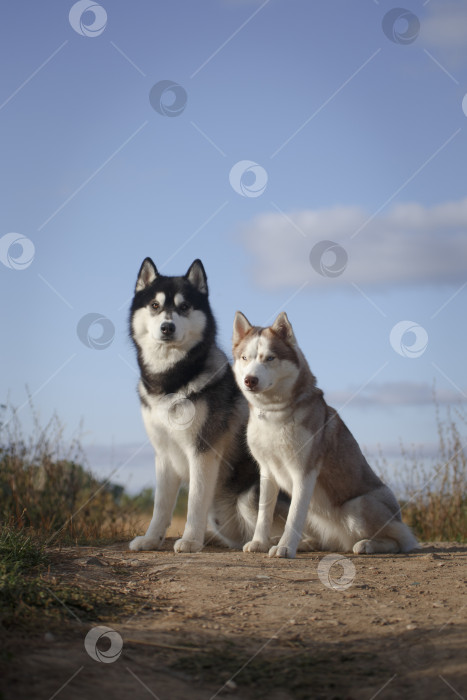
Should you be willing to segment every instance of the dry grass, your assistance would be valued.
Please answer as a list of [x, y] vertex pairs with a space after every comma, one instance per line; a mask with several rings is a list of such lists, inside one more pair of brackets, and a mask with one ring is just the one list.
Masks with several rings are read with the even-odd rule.
[[152, 506], [152, 490], [148, 489], [135, 497], [128, 496], [121, 486], [95, 478], [88, 468], [78, 436], [65, 443], [63, 426], [56, 415], [43, 427], [31, 403], [30, 404], [33, 427], [30, 435], [25, 435], [17, 414], [11, 407], [3, 406], [3, 420], [0, 425], [0, 522], [41, 537], [43, 541], [81, 544], [113, 541], [131, 537], [140, 529], [148, 511]]
[[[49, 631], [63, 620], [69, 619], [70, 614], [81, 621], [90, 620], [108, 620], [115, 619], [121, 614], [132, 615], [141, 610], [143, 605], [148, 606], [148, 601], [138, 596], [137, 592], [130, 594], [119, 589], [116, 569], [115, 574], [117, 582], [115, 586], [83, 585], [83, 581], [77, 582], [62, 576], [50, 576], [50, 561], [43, 544], [35, 537], [17, 528], [3, 525], [0, 531], [0, 640], [5, 642], [5, 630], [16, 629], [44, 628]], [[0, 666], [5, 659], [0, 650]]]
[[[95, 478], [88, 467], [80, 443], [80, 435], [65, 441], [63, 426], [56, 415], [43, 427], [30, 402], [33, 429], [30, 435], [25, 435], [17, 414], [11, 407], [3, 406], [3, 419], [0, 423], [0, 523], [37, 536], [44, 542], [88, 544], [103, 544], [107, 542], [127, 540], [145, 531], [151, 515], [153, 498], [152, 489], [147, 489], [136, 496], [129, 496], [121, 486]], [[390, 475], [386, 461], [381, 456], [376, 466], [387, 482], [399, 485], [395, 488], [401, 504], [404, 521], [412, 527], [417, 537], [423, 541], [452, 540], [462, 542], [467, 541], [467, 458], [459, 425], [464, 429], [467, 423], [466, 414], [457, 409], [448, 410], [443, 420], [436, 405], [439, 445], [439, 453], [435, 463], [430, 464], [414, 450], [401, 449], [400, 465]], [[182, 533], [186, 506], [186, 492], [181, 492], [169, 536], [178, 536]]]
[[439, 449], [438, 457], [430, 463], [414, 449], [408, 450], [401, 445], [401, 461], [392, 474], [388, 475], [387, 462], [380, 456], [378, 470], [383, 474], [385, 481], [398, 484], [396, 489], [401, 505], [403, 518], [421, 541], [467, 541], [467, 456], [466, 452], [467, 438], [463, 439], [459, 425], [466, 427], [467, 421], [465, 412], [456, 408], [447, 408], [445, 417], [441, 418], [439, 406], [435, 403]]

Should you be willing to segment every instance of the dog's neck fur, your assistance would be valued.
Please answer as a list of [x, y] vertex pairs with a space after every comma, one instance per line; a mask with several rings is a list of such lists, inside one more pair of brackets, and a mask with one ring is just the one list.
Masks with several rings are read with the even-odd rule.
[[[138, 346], [138, 362], [140, 367], [142, 383], [148, 393], [154, 395], [160, 395], [176, 393], [188, 393], [190, 384], [201, 375], [211, 370], [212, 360], [212, 353], [207, 348], [206, 339], [193, 347], [170, 366], [165, 365], [164, 371], [158, 372], [151, 371], [140, 348]], [[211, 350], [216, 349], [214, 344], [207, 343]]]

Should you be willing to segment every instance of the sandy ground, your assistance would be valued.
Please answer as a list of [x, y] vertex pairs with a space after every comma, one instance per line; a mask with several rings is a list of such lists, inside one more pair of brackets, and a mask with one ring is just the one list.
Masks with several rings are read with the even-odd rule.
[[[163, 551], [133, 553], [123, 544], [100, 548], [80, 547], [51, 550], [51, 576], [84, 587], [103, 587], [119, 596], [139, 595], [143, 602], [139, 609], [120, 620], [81, 622], [72, 617], [52, 632], [28, 634], [12, 631], [9, 640], [10, 660], [2, 685], [5, 700], [42, 699], [92, 700], [183, 699], [197, 700], [229, 697], [235, 700], [264, 697], [273, 700], [292, 698], [392, 699], [467, 698], [467, 598], [467, 546], [450, 543], [425, 544], [419, 552], [406, 555], [345, 556], [341, 564], [325, 558], [325, 553], [300, 553], [295, 560], [269, 559], [265, 554], [246, 554], [211, 546], [197, 554], [175, 555], [172, 538], [167, 540]], [[95, 659], [83, 647], [87, 632], [98, 625], [106, 625], [116, 632], [91, 644]]]

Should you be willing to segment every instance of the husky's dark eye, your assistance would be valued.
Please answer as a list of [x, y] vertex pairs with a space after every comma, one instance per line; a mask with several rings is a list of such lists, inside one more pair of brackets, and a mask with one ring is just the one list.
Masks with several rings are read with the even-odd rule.
[[182, 302], [179, 307], [180, 311], [185, 312], [189, 310], [190, 306], [187, 302]]
[[160, 303], [156, 301], [155, 301], [151, 303], [151, 307], [156, 310], [160, 307]]

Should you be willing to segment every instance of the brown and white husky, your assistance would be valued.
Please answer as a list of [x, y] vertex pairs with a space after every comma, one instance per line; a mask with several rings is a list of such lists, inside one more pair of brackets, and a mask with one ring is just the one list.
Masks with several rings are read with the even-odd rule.
[[[297, 344], [292, 327], [285, 313], [280, 313], [272, 326], [265, 328], [252, 326], [242, 313], [236, 312], [233, 337], [234, 372], [237, 383], [248, 401], [250, 409], [247, 436], [249, 448], [260, 466], [260, 503], [256, 528], [252, 540], [242, 548], [249, 552], [269, 552], [269, 556], [293, 558], [302, 538], [312, 544], [313, 548], [338, 551], [352, 551], [357, 554], [408, 552], [417, 546], [417, 541], [408, 527], [402, 522], [398, 503], [393, 493], [372, 470], [354, 438], [335, 410], [327, 405], [304, 356]], [[274, 507], [280, 488], [291, 496], [291, 503], [284, 531], [277, 545], [271, 546], [270, 533]]]

